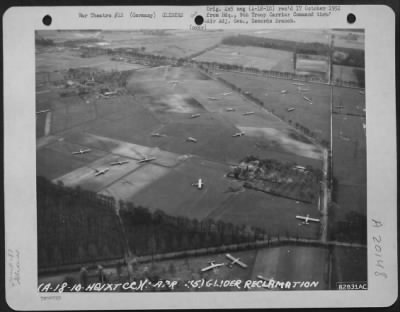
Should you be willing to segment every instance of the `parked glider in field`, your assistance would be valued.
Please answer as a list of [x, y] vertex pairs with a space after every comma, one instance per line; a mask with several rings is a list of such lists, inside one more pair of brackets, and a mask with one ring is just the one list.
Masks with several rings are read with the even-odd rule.
[[197, 141], [198, 140], [192, 137], [188, 137], [186, 140], [186, 141], [196, 143]]
[[293, 85], [300, 86], [304, 86], [304, 84], [302, 83], [292, 83]]
[[111, 165], [113, 166], [118, 165], [122, 165], [130, 162], [126, 160], [124, 161], [120, 161], [112, 162]]
[[298, 91], [303, 92], [310, 91], [310, 89], [298, 87]]
[[245, 116], [252, 115], [255, 113], [252, 111], [248, 111], [250, 112], [245, 112], [243, 115]]
[[236, 264], [242, 267], [243, 268], [247, 268], [247, 265], [241, 261], [240, 262], [240, 258], [236, 258], [232, 256], [232, 255], [228, 253], [227, 255], [226, 253], [226, 257], [230, 260], [231, 260], [231, 263], [228, 265], [231, 267], [233, 267], [234, 264]]
[[198, 189], [202, 189], [204, 185], [204, 182], [203, 184], [201, 177], [200, 179], [199, 177], [198, 182], [192, 184], [192, 186], [196, 186]]
[[79, 151], [73, 152], [72, 153], [73, 155], [80, 154], [88, 153], [92, 150], [90, 149], [80, 149]]
[[232, 94], [232, 92], [227, 92], [223, 93], [224, 97], [225, 96]]
[[101, 170], [95, 169], [96, 174], [95, 172], [95, 176], [98, 176], [104, 174], [108, 171], [109, 171], [109, 168], [106, 168]]
[[312, 100], [309, 98], [305, 96], [303, 96], [304, 99], [309, 102], [312, 103]]
[[144, 158], [138, 161], [138, 163], [143, 163], [152, 161], [156, 159], [155, 157], [144, 157]]
[[313, 218], [309, 217], [308, 213], [306, 217], [302, 216], [298, 216], [297, 214], [296, 219], [304, 220], [303, 221], [302, 223], [305, 224], [309, 224], [309, 221], [316, 222], [320, 222], [320, 219]]
[[227, 110], [225, 111], [230, 112], [235, 111], [235, 109], [230, 107], [229, 107], [225, 109]]
[[157, 132], [153, 133], [151, 133], [151, 136], [154, 137], [165, 137], [166, 135], [165, 134], [161, 134]]
[[243, 132], [239, 132], [234, 134], [233, 133], [232, 137], [237, 137], [244, 136], [245, 133]]
[[118, 94], [118, 92], [116, 91], [108, 91], [101, 94], [101, 95], [105, 97], [113, 96]]
[[192, 114], [190, 118], [193, 118], [191, 119], [195, 118], [200, 117], [200, 114]]
[[45, 109], [47, 110], [41, 110], [36, 112], [36, 114], [38, 114], [50, 112], [50, 109]]
[[364, 95], [366, 93], [363, 91], [359, 91], [360, 94]]
[[295, 108], [288, 108], [287, 111], [290, 112], [295, 110]]
[[287, 92], [287, 90], [281, 90], [281, 94], [286, 94]]
[[214, 263], [214, 261], [211, 261], [209, 266], [205, 267], [201, 269], [201, 272], [205, 272], [218, 267], [223, 266], [226, 264], [224, 263]]
[[209, 100], [213, 100], [214, 101], [218, 100], [218, 98], [214, 97], [208, 97]]

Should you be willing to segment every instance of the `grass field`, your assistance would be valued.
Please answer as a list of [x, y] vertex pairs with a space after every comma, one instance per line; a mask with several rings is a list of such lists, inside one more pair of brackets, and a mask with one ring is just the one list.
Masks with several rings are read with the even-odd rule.
[[[338, 227], [332, 234], [341, 236], [349, 241], [355, 239], [365, 241], [366, 235], [366, 229], [365, 221], [360, 221], [367, 215], [367, 188], [366, 141], [365, 114], [364, 110], [365, 106], [365, 96], [354, 89], [345, 89], [346, 92], [341, 92], [339, 98], [338, 89], [334, 89], [334, 106], [338, 102], [345, 107], [341, 113], [334, 114], [332, 119], [333, 125], [333, 175], [337, 182], [334, 191], [336, 195], [334, 199], [337, 205], [331, 215], [330, 223]], [[339, 224], [350, 224], [354, 231], [353, 233], [341, 233]], [[359, 116], [347, 115], [349, 114], [355, 114]]]
[[277, 247], [258, 250], [252, 272], [251, 279], [256, 279], [258, 274], [268, 279], [273, 279], [279, 281], [289, 281], [293, 282], [300, 281], [318, 282], [318, 287], [312, 288], [321, 290], [329, 288], [328, 281], [328, 267], [329, 259], [328, 250], [323, 248], [292, 246], [287, 246], [283, 247]]
[[[330, 93], [329, 86], [318, 84], [310, 84], [304, 83], [300, 86], [293, 83], [300, 83], [287, 80], [261, 77], [254, 75], [239, 73], [221, 72], [218, 76], [242, 89], [243, 90], [249, 92], [264, 103], [265, 108], [289, 122], [289, 119], [292, 124], [298, 123], [308, 128], [316, 134], [316, 136], [329, 141], [330, 139], [330, 128], [329, 124], [330, 112]], [[288, 112], [288, 108], [295, 108], [295, 110]], [[281, 93], [282, 90], [287, 90], [286, 94]], [[311, 100], [312, 104], [304, 98], [305, 97]], [[300, 88], [306, 91], [300, 91], [299, 88]]]
[[[356, 115], [365, 116], [365, 94], [356, 89], [346, 88], [333, 87], [333, 109], [334, 113], [344, 114], [342, 115], [351, 114]], [[347, 116], [343, 116], [343, 121], [345, 117]]]
[[47, 48], [46, 50], [36, 54], [36, 72], [44, 72], [68, 70], [71, 68], [90, 67], [100, 70], [111, 71], [119, 71], [140, 69], [145, 67], [145, 66], [138, 64], [124, 62], [112, 61], [109, 56], [105, 55], [86, 58], [81, 57], [81, 52], [67, 48]]
[[[153, 211], [160, 209], [168, 214], [203, 220], [209, 218], [247, 227], [258, 227], [271, 237], [293, 237], [317, 239], [321, 237], [320, 225], [314, 222], [305, 227], [294, 217], [301, 214], [320, 219], [320, 212], [316, 203], [308, 204], [245, 188], [240, 181], [227, 177], [230, 167], [251, 154], [260, 159], [274, 159], [322, 169], [322, 151], [294, 129], [300, 125], [312, 131], [317, 139], [330, 141], [331, 86], [309, 83], [299, 86], [296, 81], [261, 77], [249, 74], [221, 72], [214, 76], [209, 76], [193, 67], [162, 66], [147, 68], [142, 65], [110, 60], [108, 56], [82, 58], [78, 50], [67, 48], [39, 48], [36, 52], [36, 72], [52, 72], [57, 81], [57, 71], [80, 67], [111, 71], [134, 69], [126, 84], [127, 94], [104, 98], [95, 92], [79, 96], [60, 96], [67, 88], [44, 83], [46, 76], [39, 74], [36, 98], [36, 111], [51, 109], [51, 123], [49, 136], [45, 135], [45, 115], [37, 115], [36, 133], [37, 137], [37, 174], [69, 186], [76, 186], [146, 207]], [[193, 279], [257, 279], [258, 275], [280, 281], [318, 281], [318, 289], [328, 289], [329, 262], [333, 259], [331, 288], [337, 281], [366, 280], [366, 255], [364, 250], [336, 248], [330, 258], [328, 249], [297, 246], [284, 246], [231, 253], [250, 266], [246, 270], [235, 265], [231, 268], [225, 266], [205, 273], [199, 272], [211, 261], [228, 262], [224, 254], [219, 254], [140, 264], [133, 268], [135, 276], [145, 275], [149, 269], [163, 278], [184, 280]], [[348, 216], [352, 212], [362, 216], [366, 216], [365, 95], [355, 89], [333, 87], [333, 175], [339, 181], [335, 190], [338, 204], [328, 223], [340, 223], [341, 228], [358, 231]], [[169, 30], [164, 31], [106, 32], [40, 32], [43, 37], [53, 39], [60, 43], [70, 40], [77, 40], [78, 45], [96, 45], [113, 48], [137, 48], [143, 52], [175, 57], [187, 57], [219, 44], [223, 37], [231, 35], [230, 31], [198, 32]], [[293, 72], [292, 53], [268, 49], [220, 46], [197, 56], [199, 60], [218, 61], [270, 70]], [[329, 43], [330, 31], [251, 31], [254, 35], [286, 40]], [[216, 287], [189, 289], [183, 285], [178, 290], [224, 291], [229, 289]], [[334, 77], [351, 77], [350, 72], [335, 68]], [[220, 77], [234, 84], [243, 92], [235, 91], [217, 79]], [[247, 98], [243, 93], [256, 97], [264, 103], [264, 108]], [[106, 268], [111, 280], [118, 281], [115, 268]], [[95, 176], [95, 169], [110, 168], [105, 175]], [[205, 184], [202, 190], [193, 185], [200, 177]], [[156, 157], [150, 163], [137, 163], [144, 157]], [[91, 148], [89, 153], [73, 155], [76, 150]], [[125, 165], [111, 166], [113, 161], [128, 160]], [[196, 138], [196, 143], [187, 141], [188, 136]], [[234, 137], [241, 130], [245, 136]], [[150, 134], [160, 132], [159, 138]], [[72, 273], [73, 277], [79, 280], [78, 274]]]
[[333, 81], [339, 80], [344, 81], [358, 83], [360, 83], [356, 71], [359, 71], [364, 72], [364, 70], [359, 68], [347, 66], [333, 65], [332, 68], [333, 69], [332, 76]]
[[[129, 95], [98, 99], [95, 95], [59, 97], [56, 90], [40, 96], [39, 102], [48, 104], [53, 113], [52, 134], [57, 139], [46, 142], [42, 138], [38, 154], [38, 175], [42, 175], [71, 186], [78, 186], [145, 206], [152, 210], [161, 209], [170, 214], [202, 219], [209, 217], [234, 223], [262, 227], [272, 234], [288, 234], [316, 238], [320, 232], [318, 227], [299, 227], [295, 214], [308, 214], [318, 217], [319, 213], [316, 205], [297, 204], [293, 201], [250, 190], [229, 192], [229, 188], [237, 182], [225, 177], [231, 164], [236, 164], [246, 156], [253, 155], [259, 158], [271, 158], [321, 168], [322, 164], [320, 151], [311, 144], [290, 135], [290, 127], [252, 102], [232, 91], [220, 82], [212, 80], [192, 68], [160, 67], [133, 73], [128, 80]], [[157, 158], [153, 163], [137, 166], [136, 161], [149, 155]], [[191, 185], [202, 177], [206, 187], [201, 191]], [[126, 159], [130, 162], [123, 166], [109, 166], [112, 161]], [[70, 154], [82, 148], [90, 148], [92, 152], [80, 155]], [[95, 176], [95, 169], [109, 168], [105, 175]], [[245, 131], [247, 135], [237, 138], [231, 136], [240, 131]], [[185, 141], [188, 136], [198, 139], [196, 143]], [[163, 133], [162, 137], [151, 137], [152, 132]], [[200, 113], [200, 118], [190, 118], [192, 113]], [[254, 111], [255, 115], [243, 116], [247, 111]], [[225, 110], [229, 107], [235, 107], [232, 113]], [[219, 97], [215, 102], [208, 97]], [[174, 86], [170, 80], [178, 80]]]
[[262, 70], [268, 70], [294, 73], [293, 54], [294, 53], [286, 51], [266, 48], [233, 46], [225, 45], [221, 45], [209, 51], [193, 59], [193, 60], [204, 62], [216, 62], [226, 64], [232, 64], [247, 67], [253, 67]]
[[[105, 31], [91, 32], [71, 31], [59, 33], [48, 31], [38, 31], [37, 34], [44, 38], [53, 40], [59, 44], [68, 41], [76, 41], [78, 46], [84, 46], [88, 45], [95, 46], [103, 46], [107, 48], [124, 48], [131, 49], [133, 48], [140, 49], [144, 48], [143, 52], [159, 55], [163, 55], [169, 57], [183, 57], [192, 55], [217, 44], [221, 41], [223, 37], [227, 36], [230, 33], [226, 31], [200, 32], [191, 32], [179, 30], [168, 30], [161, 32], [144, 32], [145, 31]], [[97, 40], [97, 42], [90, 42], [90, 40]]]
[[329, 37], [330, 30], [312, 29], [296, 29], [296, 31], [290, 30], [289, 29], [283, 30], [282, 29], [278, 30], [274, 29], [275, 30], [261, 30], [251, 31], [251, 35], [266, 38], [286, 40], [296, 42], [307, 42], [311, 43], [313, 42], [317, 42], [325, 44], [329, 44], [330, 35]]
[[[333, 31], [334, 37], [334, 45], [335, 47], [339, 47], [355, 49], [364, 50], [365, 36], [364, 32], [360, 32], [340, 31]], [[350, 33], [351, 34], [355, 35], [356, 33], [357, 38], [351, 39], [349, 37]]]

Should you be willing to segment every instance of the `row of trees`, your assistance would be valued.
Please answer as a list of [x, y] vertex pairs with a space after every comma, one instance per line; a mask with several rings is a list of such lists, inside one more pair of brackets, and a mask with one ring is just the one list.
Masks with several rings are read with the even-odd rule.
[[123, 222], [130, 248], [133, 253], [139, 256], [179, 251], [190, 249], [198, 249], [221, 245], [236, 244], [259, 239], [263, 239], [266, 235], [265, 230], [255, 228], [243, 225], [241, 226], [221, 221], [217, 221], [210, 219], [200, 220], [179, 216], [171, 216], [160, 210], [153, 212], [143, 207], [137, 206], [131, 203], [120, 203], [120, 215]]
[[78, 187], [73, 189], [54, 184], [42, 177], [37, 177], [37, 207], [39, 268], [54, 266], [122, 257], [124, 253], [123, 244], [123, 234], [120, 227], [118, 218], [114, 212], [114, 199], [107, 197], [99, 197], [93, 192], [83, 190]]
[[119, 218], [116, 212], [116, 203], [112, 197], [103, 196], [80, 188], [63, 187], [62, 183], [55, 184], [42, 177], [37, 177], [37, 201], [39, 268], [44, 268], [122, 258], [127, 251], [126, 241], [130, 250], [137, 256], [149, 255], [241, 243], [264, 239], [267, 235], [265, 230], [208, 219], [204, 220], [191, 219], [186, 217], [168, 215], [162, 211], [153, 212], [144, 207], [137, 206], [129, 202], [119, 201]]

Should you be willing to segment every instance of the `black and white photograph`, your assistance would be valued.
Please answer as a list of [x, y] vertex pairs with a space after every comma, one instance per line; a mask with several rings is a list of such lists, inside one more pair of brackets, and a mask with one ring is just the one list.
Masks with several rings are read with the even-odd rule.
[[395, 13], [386, 5], [322, 5], [305, 3], [297, 5], [107, 6], [13, 7], [3, 13], [5, 286], [7, 306], [14, 310], [248, 309], [388, 307], [398, 300], [396, 90], [395, 67]]
[[[196, 33], [171, 29], [147, 30], [44, 30], [35, 32], [36, 102], [38, 265], [39, 291], [58, 290], [57, 284], [70, 291], [88, 291], [107, 283], [122, 284], [106, 291], [143, 291], [338, 290], [350, 287], [364, 290], [368, 289], [366, 235], [366, 147], [364, 29], [222, 30]], [[135, 280], [137, 287], [125, 288]]]

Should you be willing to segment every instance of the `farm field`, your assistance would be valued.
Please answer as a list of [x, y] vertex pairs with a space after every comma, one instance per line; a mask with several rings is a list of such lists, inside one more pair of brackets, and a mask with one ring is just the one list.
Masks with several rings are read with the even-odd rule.
[[289, 281], [293, 282], [300, 281], [318, 282], [317, 287], [313, 288], [321, 290], [329, 288], [328, 277], [329, 255], [328, 250], [324, 248], [293, 246], [287, 246], [268, 248], [258, 250], [256, 258], [252, 270], [251, 279], [257, 279], [257, 275], [261, 275], [268, 279], [273, 279], [279, 281]]
[[[335, 198], [332, 198], [337, 204], [331, 214], [331, 225], [337, 225], [333, 235], [340, 235], [350, 241], [365, 238], [366, 232], [365, 218], [367, 211], [367, 186], [366, 144], [365, 97], [356, 90], [351, 89], [347, 89], [347, 92], [343, 92], [340, 98], [334, 96], [334, 106], [338, 102], [344, 106], [341, 113], [334, 114], [332, 119], [333, 125], [333, 177], [338, 182], [334, 186]], [[354, 233], [342, 233], [344, 230], [342, 224], [351, 223], [354, 229]], [[338, 94], [336, 88], [333, 95]]]
[[296, 29], [296, 31], [288, 30], [284, 30], [261, 30], [251, 31], [251, 35], [265, 38], [286, 40], [296, 42], [306, 42], [308, 43], [317, 42], [325, 44], [329, 44], [330, 34], [330, 30], [316, 29]]
[[223, 37], [227, 36], [228, 31], [200, 32], [190, 32], [179, 30], [167, 30], [161, 33], [142, 33], [120, 32], [120, 36], [116, 41], [114, 32], [110, 33], [104, 32], [103, 35], [105, 40], [110, 40], [110, 47], [117, 48], [123, 47], [128, 48], [145, 48], [145, 52], [157, 55], [161, 55], [169, 57], [187, 57], [193, 54], [198, 53], [207, 48], [216, 45], [221, 41]]
[[[247, 33], [248, 35], [257, 36], [264, 38], [287, 40], [289, 41], [298, 42], [314, 43], [315, 42], [328, 45], [330, 44], [331, 35], [333, 35], [334, 43], [334, 47], [339, 47], [357, 49], [364, 50], [364, 44], [365, 38], [364, 33], [360, 32], [354, 32], [346, 30], [313, 29], [300, 29], [295, 31], [289, 30], [262, 30], [250, 31]], [[350, 39], [349, 36], [356, 35], [358, 39]]]
[[[61, 185], [90, 191], [69, 190], [63, 201], [67, 208], [73, 207], [70, 194], [80, 194], [76, 199], [94, 200], [94, 208], [87, 222], [74, 221], [84, 229], [91, 228], [95, 238], [105, 225], [98, 214], [98, 207], [104, 207], [115, 219], [114, 208], [121, 219], [115, 229], [122, 230], [124, 241], [117, 239], [116, 244], [124, 244], [122, 253], [103, 252], [110, 255], [107, 261], [95, 254], [103, 242], [86, 247], [95, 263], [62, 262], [68, 267], [47, 267], [56, 274], [39, 275], [39, 281], [79, 281], [78, 266], [89, 266], [91, 281], [99, 281], [96, 265], [102, 261], [109, 282], [122, 282], [140, 278], [180, 280], [180, 284], [175, 291], [191, 291], [268, 290], [230, 287], [188, 287], [187, 280], [226, 280], [257, 281], [261, 277], [282, 282], [315, 282], [317, 290], [336, 289], [336, 282], [367, 280], [366, 248], [314, 247], [303, 242], [292, 245], [285, 241], [271, 247], [230, 252], [249, 266], [246, 270], [238, 265], [230, 266], [223, 247], [216, 253], [210, 246], [265, 239], [296, 238], [325, 241], [333, 241], [366, 244], [366, 158], [365, 91], [319, 83], [266, 77], [256, 74], [228, 71], [207, 63], [222, 63], [279, 72], [279, 77], [299, 77], [281, 74], [311, 70], [326, 74], [329, 63], [325, 55], [312, 56], [312, 49], [333, 43], [336, 51], [352, 48], [363, 49], [364, 34], [319, 29], [314, 30], [247, 30], [240, 33], [267, 38], [285, 40], [284, 47], [297, 52], [297, 68], [294, 68], [294, 52], [266, 48], [223, 45], [224, 37], [238, 35], [237, 31], [191, 32], [184, 30], [94, 31], [36, 31], [36, 165], [37, 175], [59, 184], [52, 191], [64, 189]], [[351, 67], [333, 65], [333, 79], [355, 82], [364, 78]], [[202, 247], [202, 256], [175, 255], [181, 258], [159, 261], [160, 254]], [[326, 159], [330, 162], [329, 146], [333, 146], [332, 159], [333, 188], [329, 189], [330, 168]], [[226, 264], [214, 270], [200, 272], [212, 262]], [[136, 52], [147, 54], [146, 58], [128, 61]], [[303, 52], [301, 42], [313, 43]], [[103, 49], [113, 49], [112, 53], [102, 56]], [[54, 242], [58, 236], [44, 231]], [[82, 215], [82, 209], [76, 205], [77, 215]], [[81, 256], [87, 250], [78, 245]], [[132, 263], [130, 271], [122, 262]], [[50, 203], [46, 212], [54, 212]], [[49, 194], [47, 187], [43, 184], [44, 193]], [[150, 287], [144, 291], [157, 291]]]
[[[364, 32], [360, 32], [340, 31], [331, 31], [334, 36], [334, 45], [335, 47], [339, 47], [355, 49], [363, 50], [364, 48], [365, 37]], [[349, 38], [354, 35], [354, 38]]]
[[47, 48], [39, 53], [36, 53], [36, 72], [47, 72], [69, 70], [70, 68], [91, 67], [99, 70], [112, 71], [119, 71], [140, 69], [145, 67], [145, 66], [138, 64], [124, 62], [112, 61], [109, 56], [105, 55], [86, 58], [81, 57], [81, 52], [77, 50], [73, 50], [69, 48]]
[[334, 115], [333, 122], [334, 127], [333, 140], [333, 176], [338, 180], [337, 197], [337, 202], [339, 206], [335, 216], [337, 220], [343, 219], [347, 213], [353, 211], [365, 216], [366, 214], [366, 144], [365, 131], [363, 128], [364, 119], [360, 117], [340, 115]]
[[293, 53], [288, 51], [274, 49], [254, 47], [247, 47], [224, 45], [219, 45], [219, 46], [199, 56], [194, 58], [194, 60], [202, 62], [216, 62], [226, 64], [232, 64], [240, 66], [257, 68], [261, 70], [268, 70], [293, 73], [294, 72]]
[[[103, 206], [115, 219], [114, 208], [121, 219], [115, 228], [124, 232], [123, 252], [103, 261], [91, 250], [92, 261], [103, 262], [108, 283], [145, 278], [180, 280], [181, 284], [175, 291], [267, 290], [216, 286], [191, 288], [183, 283], [189, 280], [259, 280], [260, 276], [282, 282], [315, 282], [317, 290], [336, 289], [336, 282], [367, 279], [366, 248], [314, 247], [313, 244], [280, 242], [279, 238], [301, 238], [326, 242], [333, 241], [366, 244], [366, 144], [365, 91], [319, 83], [266, 77], [256, 74], [228, 71], [186, 60], [229, 64], [279, 72], [279, 77], [294, 77], [281, 72], [295, 73], [293, 52], [263, 48], [222, 45], [224, 37], [237, 35], [237, 31], [190, 32], [182, 30], [139, 30], [135, 31], [37, 31], [36, 68], [36, 173], [59, 185], [43, 184], [44, 193], [48, 195], [66, 186], [83, 189], [71, 191], [62, 199], [67, 208], [73, 207], [70, 194], [80, 194], [76, 199], [92, 200], [95, 208], [89, 215], [98, 219], [76, 223], [84, 229], [91, 227], [96, 238], [105, 224], [99, 219], [98, 208]], [[334, 39], [335, 48], [350, 48], [357, 41], [353, 33], [318, 30], [249, 30], [240, 33], [256, 36], [298, 42], [298, 70], [317, 70], [326, 73], [326, 57], [300, 54], [301, 42], [329, 44]], [[209, 246], [253, 241], [271, 239], [279, 242], [272, 247], [254, 249], [235, 251], [230, 253], [247, 264], [247, 270], [235, 264], [230, 268], [223, 246], [217, 253]], [[99, 278], [94, 263], [74, 263], [67, 268], [49, 267], [47, 271], [59, 272], [39, 277], [39, 281], [79, 280], [78, 266], [90, 266], [90, 278], [97, 282]], [[332, 78], [351, 82], [364, 78], [352, 68], [334, 65]], [[160, 261], [160, 254], [202, 247], [201, 256], [174, 255], [181, 258]], [[136, 51], [148, 55], [140, 64], [127, 63], [127, 55]], [[212, 261], [226, 264], [214, 270], [200, 272]], [[102, 49], [115, 49], [110, 55], [83, 57], [103, 53]], [[133, 264], [129, 272], [123, 261]], [[51, 203], [46, 211], [54, 213]], [[55, 40], [56, 46], [43, 39]], [[285, 42], [287, 49], [291, 49], [291, 42]], [[333, 187], [328, 182], [332, 173]]]
[[[364, 69], [360, 68], [347, 66], [333, 65], [332, 67], [333, 71], [332, 76], [333, 81], [339, 80], [349, 82], [360, 83], [359, 79], [359, 75], [365, 76]], [[357, 75], [357, 72], [360, 73]]]
[[343, 114], [343, 120], [346, 121], [347, 115], [355, 115], [361, 117], [365, 117], [365, 110], [366, 106], [365, 101], [365, 94], [361, 91], [356, 89], [348, 88], [333, 87], [333, 113]]
[[[255, 104], [229, 89], [220, 82], [212, 80], [194, 69], [174, 67], [160, 67], [133, 73], [128, 80], [127, 87], [130, 94], [101, 99], [88, 94], [85, 99], [74, 97], [61, 98], [51, 93], [38, 98], [40, 103], [48, 103], [53, 113], [51, 132], [57, 139], [41, 144], [37, 154], [38, 174], [69, 186], [77, 186], [147, 207], [151, 210], [161, 209], [170, 214], [203, 219], [210, 217], [234, 223], [260, 227], [275, 235], [296, 235], [303, 237], [318, 238], [319, 226], [299, 227], [295, 214], [308, 214], [318, 217], [319, 212], [315, 204], [305, 204], [255, 191], [241, 189], [237, 182], [225, 176], [229, 171], [230, 166], [236, 164], [246, 156], [253, 155], [259, 158], [273, 158], [305, 166], [322, 167], [321, 151], [309, 142], [299, 141], [287, 125]], [[138, 165], [137, 161], [142, 157], [157, 157], [152, 163]], [[206, 187], [201, 191], [191, 185], [201, 177]], [[128, 165], [110, 167], [111, 162], [128, 159]], [[90, 153], [72, 156], [73, 151], [90, 148]], [[110, 169], [105, 175], [95, 176], [95, 169]], [[236, 138], [231, 136], [240, 131], [246, 132], [245, 136]], [[185, 141], [189, 136], [197, 139], [196, 143]], [[161, 137], [150, 136], [154, 132], [162, 133]], [[192, 113], [200, 113], [199, 118], [191, 118]], [[244, 116], [247, 111], [254, 111], [254, 115]], [[236, 111], [225, 111], [229, 107], [234, 107]], [[175, 86], [171, 84], [171, 80], [178, 80]], [[218, 101], [209, 99], [218, 95]]]
[[[306, 127], [316, 134], [316, 137], [330, 141], [330, 127], [329, 123], [330, 115], [330, 89], [328, 85], [304, 83], [288, 80], [269, 78], [249, 74], [226, 72], [221, 72], [218, 76], [240, 88], [241, 90], [249, 92], [264, 103], [264, 107], [271, 112], [294, 125], [297, 123]], [[296, 108], [289, 113], [288, 108]], [[288, 92], [282, 95], [282, 90], [286, 90]], [[303, 97], [310, 99], [312, 104], [307, 100]]]
[[207, 48], [218, 44], [223, 38], [229, 34], [229, 31], [197, 32], [190, 32], [179, 30], [167, 30], [163, 31], [109, 31], [87, 32], [70, 31], [55, 34], [47, 31], [37, 31], [43, 38], [50, 39], [59, 44], [69, 41], [74, 41], [77, 46], [95, 46], [113, 49], [121, 48], [132, 49], [140, 49], [144, 52], [156, 55], [161, 55], [169, 57], [186, 57], [202, 51]]

